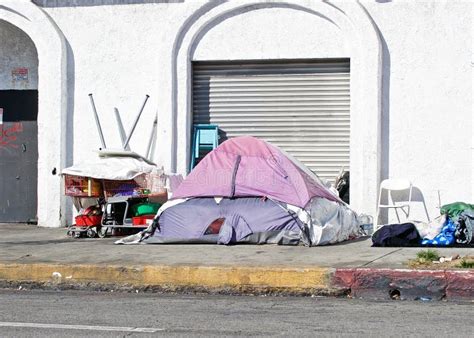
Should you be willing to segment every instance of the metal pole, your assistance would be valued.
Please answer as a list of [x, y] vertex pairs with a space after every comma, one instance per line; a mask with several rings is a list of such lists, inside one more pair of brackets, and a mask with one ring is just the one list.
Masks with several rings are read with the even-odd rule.
[[[117, 108], [114, 108], [115, 116], [117, 121], [120, 137], [123, 145], [126, 140], [126, 135], [121, 118], [119, 112]], [[130, 147], [128, 146], [123, 150], [130, 150]]]
[[102, 145], [103, 149], [106, 149], [106, 146], [102, 130], [99, 119], [98, 115], [93, 98], [92, 93], [88, 95], [89, 96], [93, 111], [97, 128], [98, 130]]
[[157, 126], [157, 117], [155, 117], [152, 128], [148, 144], [146, 153], [146, 157], [150, 159], [150, 153], [154, 137], [155, 137]]
[[124, 145], [123, 146], [124, 150], [127, 147], [132, 136], [136, 126], [143, 111], [147, 101], [149, 97], [149, 95], [146, 95], [145, 99], [141, 108], [130, 131], [126, 141]]

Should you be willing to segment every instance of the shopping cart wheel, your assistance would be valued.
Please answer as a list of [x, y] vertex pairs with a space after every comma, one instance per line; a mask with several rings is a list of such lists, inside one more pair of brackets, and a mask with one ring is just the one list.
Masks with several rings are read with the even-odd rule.
[[91, 227], [89, 228], [88, 228], [86, 233], [87, 237], [91, 238], [95, 238], [97, 235], [97, 230], [96, 232], [95, 228]]
[[81, 232], [79, 231], [71, 231], [71, 237], [74, 238], [80, 238], [81, 236]]
[[121, 236], [122, 234], [122, 229], [120, 228], [115, 228], [111, 229], [111, 235], [114, 236]]
[[76, 229], [77, 230], [75, 225], [72, 225], [68, 227], [67, 232], [67, 236], [73, 238], [75, 238], [76, 233]]
[[97, 235], [101, 238], [105, 238], [107, 236], [108, 228], [109, 227], [105, 227], [104, 226], [100, 227], [97, 231]]

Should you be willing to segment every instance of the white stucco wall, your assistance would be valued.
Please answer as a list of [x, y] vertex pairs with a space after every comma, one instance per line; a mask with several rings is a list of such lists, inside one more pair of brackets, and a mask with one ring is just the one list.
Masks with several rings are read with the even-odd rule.
[[86, 160], [94, 150], [101, 148], [100, 139], [95, 125], [88, 94], [93, 93], [108, 148], [122, 148], [113, 108], [118, 107], [127, 134], [142, 104], [146, 94], [150, 96], [130, 143], [131, 149], [143, 155], [146, 151], [154, 117], [158, 113], [158, 134], [154, 161], [170, 169], [170, 132], [168, 127], [170, 118], [169, 98], [170, 94], [171, 50], [178, 30], [187, 16], [189, 16], [201, 3], [187, 3], [177, 4], [158, 3], [152, 4], [117, 5], [65, 7], [48, 7], [44, 8], [62, 30], [68, 45], [68, 84], [71, 101], [69, 115], [73, 122], [68, 127], [68, 133], [73, 134], [70, 147], [74, 155], [68, 159], [70, 163]]
[[[144, 154], [154, 115], [158, 113], [158, 133], [154, 160], [168, 169], [183, 168], [187, 140], [186, 121], [172, 114], [185, 115], [189, 89], [185, 86], [189, 75], [186, 62], [187, 48], [191, 46], [189, 60], [352, 57], [356, 52], [352, 43], [355, 37], [363, 38], [364, 30], [358, 30], [360, 16], [351, 16], [346, 2], [328, 4], [330, 16], [348, 15], [343, 21], [354, 28], [354, 35], [348, 36], [346, 27], [337, 27], [313, 13], [281, 7], [275, 8], [251, 8], [238, 15], [220, 16], [218, 8], [237, 6], [234, 2], [221, 4], [196, 1], [118, 5], [104, 5], [112, 1], [85, 1], [95, 6], [69, 6], [66, 1], [46, 1], [49, 5], [42, 8], [57, 26], [65, 39], [67, 54], [67, 74], [52, 73], [47, 76], [67, 76], [67, 88], [62, 91], [68, 102], [63, 112], [67, 119], [65, 142], [66, 165], [85, 160], [100, 144], [87, 94], [93, 93], [101, 119], [108, 147], [120, 146], [113, 108], [119, 108], [127, 132], [146, 94], [151, 95], [131, 144], [133, 150]], [[366, 158], [381, 158], [381, 177], [408, 177], [418, 189], [417, 199], [424, 200], [431, 218], [437, 214], [438, 193], [440, 189], [442, 204], [457, 200], [474, 201], [473, 150], [472, 4], [468, 2], [369, 2], [363, 4], [378, 30], [381, 45], [382, 87], [378, 88], [361, 79], [355, 87], [351, 81], [351, 95], [361, 93], [358, 87], [369, 86], [365, 96], [370, 100], [381, 91], [382, 108], [380, 149], [374, 151], [377, 133], [356, 115], [353, 122], [354, 133], [362, 135], [357, 141], [351, 141], [351, 147], [358, 147]], [[356, 180], [360, 188], [354, 197], [373, 208], [374, 188], [366, 189], [366, 181]], [[412, 217], [422, 219], [427, 218], [422, 203], [417, 201]], [[364, 63], [363, 55], [359, 50], [357, 56], [362, 68], [372, 72], [377, 62]], [[365, 161], [352, 158], [355, 170], [363, 174], [367, 167]], [[314, 8], [324, 5], [311, 1], [299, 1], [298, 5]], [[364, 104], [360, 102], [351, 107], [362, 115]], [[203, 35], [196, 45], [191, 40], [194, 33]], [[378, 181], [377, 175], [369, 174], [370, 185]], [[220, 19], [208, 28], [205, 23], [216, 17]], [[52, 213], [44, 214], [45, 218], [57, 217]], [[53, 145], [55, 139], [51, 138], [44, 142]], [[171, 153], [176, 146], [179, 154]], [[50, 172], [50, 168], [45, 166], [44, 173]], [[206, 27], [207, 31], [199, 31], [200, 27]], [[172, 128], [177, 122], [178, 132]]]
[[[438, 215], [438, 189], [442, 204], [458, 201], [473, 202], [474, 198], [472, 168], [474, 167], [472, 151], [473, 95], [472, 41], [473, 29], [472, 2], [433, 2], [405, 2], [367, 3], [367, 8], [381, 32], [387, 48], [384, 58], [386, 82], [390, 90], [385, 95], [385, 118], [382, 138], [386, 152], [386, 175], [393, 177], [405, 177], [410, 179], [420, 192], [414, 196], [419, 200], [425, 200], [428, 212], [432, 218]], [[426, 216], [422, 202], [415, 203], [413, 217], [423, 220]]]
[[[15, 89], [38, 89], [38, 57], [36, 49], [32, 40], [27, 34], [15, 26], [0, 19], [0, 90]], [[12, 71], [19, 68], [24, 68], [28, 69], [28, 80], [23, 80], [17, 81], [12, 75]]]
[[192, 60], [249, 60], [274, 59], [323, 58], [350, 57], [350, 48], [347, 44], [344, 36], [340, 29], [326, 19], [306, 12], [283, 8], [265, 8], [252, 11], [227, 19], [207, 32], [199, 43], [192, 56]]

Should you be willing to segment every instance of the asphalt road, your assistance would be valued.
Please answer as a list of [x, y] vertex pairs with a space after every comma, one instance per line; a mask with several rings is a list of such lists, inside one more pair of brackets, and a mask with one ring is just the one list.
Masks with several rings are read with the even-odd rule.
[[75, 337], [80, 336], [123, 337], [127, 336], [142, 337], [162, 335], [171, 336], [310, 336], [367, 336], [404, 336], [469, 337], [474, 331], [474, 303], [424, 302], [405, 301], [371, 302], [352, 299], [244, 296], [182, 295], [159, 294], [94, 293], [63, 291], [58, 292], [50, 291], [0, 290], [0, 337]]

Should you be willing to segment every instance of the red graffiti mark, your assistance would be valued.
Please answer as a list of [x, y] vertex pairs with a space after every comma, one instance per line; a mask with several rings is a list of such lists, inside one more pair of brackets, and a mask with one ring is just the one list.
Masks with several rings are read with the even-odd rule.
[[3, 125], [1, 123], [0, 126], [0, 147], [6, 147], [17, 148], [20, 146], [19, 145], [12, 143], [17, 140], [17, 134], [23, 132], [23, 126], [21, 122], [16, 122], [10, 127], [5, 129]]

